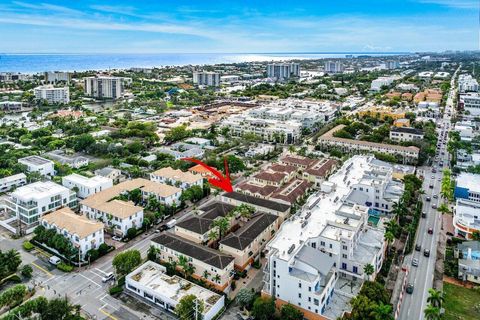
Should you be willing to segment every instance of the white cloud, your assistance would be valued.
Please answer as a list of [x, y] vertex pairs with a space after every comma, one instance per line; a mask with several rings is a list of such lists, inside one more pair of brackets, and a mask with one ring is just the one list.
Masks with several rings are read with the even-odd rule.
[[479, 2], [476, 0], [420, 0], [421, 3], [436, 4], [440, 5], [454, 8], [467, 9], [478, 9], [479, 7]]

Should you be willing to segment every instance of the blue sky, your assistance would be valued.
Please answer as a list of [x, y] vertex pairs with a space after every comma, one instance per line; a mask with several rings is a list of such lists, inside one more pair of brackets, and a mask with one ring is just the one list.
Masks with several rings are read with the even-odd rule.
[[292, 0], [194, 1], [175, 0], [129, 1], [49, 1], [12, 1], [0, 0], [0, 53], [149, 53], [174, 52], [187, 53], [196, 52], [323, 52], [346, 51], [433, 51], [478, 49], [478, 0], [320, 0], [312, 1]]

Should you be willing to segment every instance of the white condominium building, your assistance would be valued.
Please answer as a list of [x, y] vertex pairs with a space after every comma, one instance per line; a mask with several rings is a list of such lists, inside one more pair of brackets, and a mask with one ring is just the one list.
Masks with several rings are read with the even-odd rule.
[[17, 174], [0, 179], [0, 192], [6, 192], [12, 189], [26, 184], [26, 176], [24, 173], [20, 173], [18, 174]]
[[214, 72], [199, 71], [195, 71], [194, 73], [193, 71], [193, 83], [198, 85], [201, 86], [211, 86], [216, 87], [220, 85], [220, 73]]
[[44, 182], [36, 182], [16, 189], [6, 201], [7, 207], [13, 211], [24, 223], [28, 225], [36, 223], [42, 215], [53, 211], [61, 207], [75, 207], [77, 203], [77, 198], [75, 192], [70, 190], [67, 188], [50, 181]]
[[39, 156], [33, 155], [35, 156], [30, 156], [18, 159], [18, 163], [22, 164], [26, 166], [27, 166], [27, 171], [30, 172], [38, 172], [42, 175], [45, 176], [49, 176], [51, 177], [55, 175], [54, 166], [54, 162], [52, 161]]
[[71, 242], [74, 247], [78, 249], [82, 258], [83, 259], [88, 251], [92, 249], [97, 249], [104, 241], [104, 228], [103, 223], [90, 220], [84, 216], [75, 213], [69, 208], [65, 207], [57, 210], [40, 218], [40, 224], [49, 229], [55, 229], [56, 232], [64, 236]]
[[[385, 167], [378, 165], [374, 157], [357, 155], [349, 159], [342, 168], [321, 185], [321, 190], [309, 198], [302, 210], [284, 222], [272, 241], [267, 246], [267, 264], [264, 270], [264, 284], [263, 293], [273, 297], [282, 303], [289, 303], [303, 309], [306, 319], [318, 319], [322, 316], [334, 319], [342, 315], [337, 313], [349, 308], [345, 297], [352, 296], [350, 292], [341, 293], [343, 286], [335, 284], [339, 278], [344, 283], [355, 279], [360, 282], [365, 279], [364, 266], [370, 263], [375, 269], [373, 276], [380, 271], [383, 262], [385, 246], [383, 230], [368, 226], [369, 213], [374, 206], [370, 201], [370, 197], [381, 203], [390, 202], [394, 199], [385, 199], [386, 193], [382, 190], [391, 182], [391, 173]], [[328, 308], [333, 300], [336, 304], [336, 308]], [[338, 309], [338, 303], [346, 305]], [[376, 193], [377, 187], [383, 192]], [[378, 193], [379, 199], [374, 198]]]
[[454, 209], [453, 225], [455, 229], [455, 236], [459, 236], [468, 239], [473, 239], [473, 232], [480, 232], [480, 203], [477, 201], [458, 198]]
[[[480, 94], [478, 93], [467, 93], [469, 94], [464, 94], [460, 95], [459, 99], [460, 101], [460, 106], [464, 111], [468, 111], [469, 115], [473, 117], [480, 116]], [[466, 112], [465, 115], [467, 115]]]
[[62, 185], [70, 189], [76, 189], [77, 196], [82, 199], [113, 186], [113, 180], [105, 177], [99, 176], [90, 177], [90, 178], [74, 173], [74, 174], [69, 175], [62, 178]]
[[267, 77], [272, 78], [274, 78], [278, 80], [284, 80], [288, 79], [293, 76], [294, 77], [299, 77], [300, 75], [300, 68], [298, 63], [276, 63], [274, 64], [268, 64], [267, 67]]
[[478, 92], [479, 88], [479, 86], [477, 80], [470, 75], [468, 74], [460, 74], [458, 78], [458, 89], [459, 93], [472, 92]]
[[69, 87], [55, 87], [52, 85], [45, 85], [34, 88], [34, 94], [36, 100], [41, 100], [46, 101], [50, 104], [65, 104], [69, 103]]
[[372, 81], [370, 90], [375, 91], [379, 91], [385, 86], [390, 86], [396, 78], [392, 77], [380, 77]]
[[117, 99], [123, 97], [124, 85], [124, 79], [120, 77], [99, 76], [97, 77], [88, 77], [84, 78], [84, 91], [85, 95], [93, 97], [100, 99]]
[[339, 61], [326, 61], [324, 67], [324, 71], [327, 73], [339, 73], [343, 72], [344, 69], [343, 62]]
[[72, 73], [70, 72], [51, 71], [49, 72], [45, 72], [44, 75], [46, 84], [47, 83], [55, 83], [61, 81], [68, 83], [70, 82], [72, 75]]

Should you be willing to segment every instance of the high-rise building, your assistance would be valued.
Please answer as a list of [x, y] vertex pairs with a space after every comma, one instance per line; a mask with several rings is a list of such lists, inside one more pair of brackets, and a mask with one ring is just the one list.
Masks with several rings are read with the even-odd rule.
[[400, 66], [399, 62], [394, 60], [392, 61], [387, 61], [385, 64], [386, 69], [392, 70], [393, 69], [398, 69]]
[[69, 103], [69, 87], [55, 87], [51, 85], [40, 86], [34, 89], [35, 100], [46, 100], [49, 104], [53, 104], [64, 103], [64, 104]]
[[267, 76], [270, 78], [274, 78], [278, 80], [283, 80], [288, 79], [293, 76], [295, 77], [299, 77], [300, 75], [300, 67], [298, 63], [281, 63], [279, 64], [268, 64], [267, 67]]
[[117, 99], [123, 96], [124, 87], [123, 82], [123, 78], [119, 77], [100, 76], [98, 77], [88, 77], [84, 78], [84, 89], [85, 95], [90, 96], [101, 99]]
[[220, 73], [214, 72], [197, 71], [193, 72], [193, 83], [198, 85], [201, 86], [212, 86], [216, 87], [220, 85]]
[[344, 68], [343, 63], [340, 61], [326, 61], [325, 64], [324, 68], [326, 73], [339, 73], [343, 72]]
[[54, 71], [50, 72], [46, 72], [44, 73], [45, 79], [45, 83], [55, 83], [61, 81], [68, 83], [70, 82], [72, 74], [69, 72], [65, 72]]

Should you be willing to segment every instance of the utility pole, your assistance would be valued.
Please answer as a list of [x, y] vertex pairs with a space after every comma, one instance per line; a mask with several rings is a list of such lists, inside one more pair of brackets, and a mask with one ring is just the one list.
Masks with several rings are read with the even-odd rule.
[[195, 318], [193, 319], [198, 320], [198, 300], [199, 299], [195, 298]]

